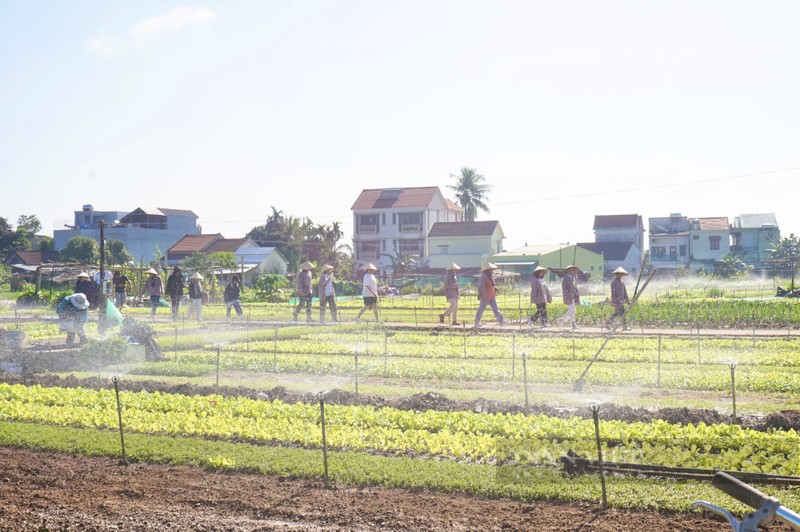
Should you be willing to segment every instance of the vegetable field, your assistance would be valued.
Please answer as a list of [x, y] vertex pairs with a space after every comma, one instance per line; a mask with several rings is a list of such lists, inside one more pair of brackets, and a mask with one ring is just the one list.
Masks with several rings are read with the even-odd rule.
[[[51, 348], [48, 356], [34, 346], [59, 343], [57, 325], [43, 317], [17, 317], [13, 326], [26, 332], [33, 348], [3, 351], [0, 364], [21, 376], [5, 375], [0, 381], [0, 444], [89, 455], [125, 457], [128, 461], [192, 465], [218, 471], [327, 479], [338, 484], [423, 489], [481, 497], [597, 503], [601, 489], [597, 475], [569, 476], [562, 471], [562, 458], [571, 453], [589, 459], [597, 457], [597, 440], [605, 461], [655, 467], [690, 468], [800, 477], [800, 414], [800, 336], [794, 329], [794, 302], [736, 300], [681, 302], [666, 298], [633, 308], [629, 316], [634, 331], [606, 333], [595, 326], [606, 318], [609, 309], [600, 302], [580, 308], [580, 329], [532, 329], [521, 324], [473, 331], [468, 328], [431, 325], [431, 310], [405, 302], [382, 310], [384, 323], [295, 324], [285, 318], [287, 307], [254, 306], [242, 322], [214, 321], [218, 309], [208, 308], [206, 323], [149, 321], [165, 359], [145, 362], [134, 344], [123, 356], [113, 335], [73, 352]], [[613, 476], [608, 478], [608, 504], [613, 507], [688, 512], [691, 501], [703, 498], [742, 511], [715, 493], [707, 481]], [[799, 507], [800, 499], [793, 488], [767, 488], [787, 504]], [[47, 372], [47, 360], [59, 360], [58, 376], [30, 374], [30, 368]], [[507, 309], [508, 317], [525, 316], [528, 309]], [[589, 405], [600, 409], [597, 426], [591, 419]], [[352, 308], [345, 302], [343, 315], [360, 308], [355, 300]], [[89, 336], [97, 336], [96, 323], [89, 323]], [[112, 377], [121, 385], [117, 403]], [[24, 357], [37, 352], [35, 366]]]

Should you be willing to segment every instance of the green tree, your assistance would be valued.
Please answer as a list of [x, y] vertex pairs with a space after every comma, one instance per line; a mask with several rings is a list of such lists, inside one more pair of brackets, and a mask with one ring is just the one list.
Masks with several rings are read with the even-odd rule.
[[247, 235], [261, 246], [274, 247], [287, 259], [289, 271], [296, 271], [302, 262], [309, 260], [318, 264], [329, 263], [338, 269], [347, 264], [347, 255], [348, 246], [342, 244], [341, 240], [344, 235], [340, 222], [335, 222], [330, 225], [318, 225], [308, 218], [297, 218], [288, 215], [272, 206], [272, 212], [268, 217], [264, 225], [253, 228]]
[[111, 239], [107, 241], [105, 247], [106, 261], [109, 266], [118, 265], [127, 265], [134, 260], [133, 258], [127, 250], [123, 241]]
[[278, 274], [262, 274], [257, 277], [253, 284], [253, 298], [260, 301], [282, 301], [285, 299], [284, 290], [289, 284], [285, 276]]
[[715, 275], [722, 278], [728, 279], [732, 279], [745, 276], [754, 268], [742, 261], [741, 257], [732, 253], [730, 253], [715, 263]]
[[789, 236], [779, 240], [772, 248], [768, 249], [770, 257], [767, 262], [774, 264], [784, 271], [789, 270], [791, 277], [791, 286], [787, 289], [792, 290], [796, 289], [795, 282], [795, 274], [798, 262], [800, 262], [800, 240], [793, 233]]
[[450, 177], [456, 179], [456, 185], [446, 185], [450, 190], [454, 191], [454, 199], [460, 205], [464, 212], [464, 219], [471, 222], [476, 220], [478, 211], [479, 210], [489, 213], [490, 211], [485, 202], [489, 199], [487, 195], [492, 189], [491, 185], [486, 184], [484, 176], [480, 174], [474, 168], [462, 167], [459, 175], [450, 174]]
[[10, 251], [25, 250], [30, 249], [30, 242], [24, 233], [12, 229], [6, 218], [0, 217], [0, 256], [5, 257]]
[[39, 245], [39, 251], [46, 252], [50, 252], [54, 251], [54, 241], [52, 237], [47, 236], [43, 236], [39, 238], [38, 247]]
[[36, 215], [22, 215], [18, 218], [17, 225], [17, 230], [29, 236], [33, 236], [41, 230], [42, 225]]
[[99, 260], [99, 244], [93, 239], [88, 237], [78, 236], [69, 240], [61, 255], [63, 261], [73, 261], [85, 264], [96, 264]]

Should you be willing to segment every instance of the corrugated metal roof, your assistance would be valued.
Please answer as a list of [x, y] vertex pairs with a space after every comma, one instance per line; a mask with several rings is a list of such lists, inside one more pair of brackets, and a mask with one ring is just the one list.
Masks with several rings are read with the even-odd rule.
[[760, 214], [741, 214], [735, 217], [734, 220], [733, 227], [737, 229], [747, 229], [754, 228], [759, 229], [765, 226], [773, 226], [777, 227], [777, 220], [774, 213], [764, 213]]
[[434, 223], [428, 235], [429, 238], [440, 237], [457, 237], [480, 236], [491, 236], [495, 231], [499, 223], [498, 221], [477, 221], [473, 222], [438, 222]]

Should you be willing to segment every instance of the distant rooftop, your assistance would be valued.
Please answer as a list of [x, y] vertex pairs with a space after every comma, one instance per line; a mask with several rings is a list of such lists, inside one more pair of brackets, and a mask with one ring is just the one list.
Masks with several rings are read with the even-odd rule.
[[472, 222], [438, 222], [434, 223], [428, 235], [429, 238], [434, 237], [453, 237], [476, 236], [489, 236], [493, 235], [499, 223], [498, 221], [476, 221]]

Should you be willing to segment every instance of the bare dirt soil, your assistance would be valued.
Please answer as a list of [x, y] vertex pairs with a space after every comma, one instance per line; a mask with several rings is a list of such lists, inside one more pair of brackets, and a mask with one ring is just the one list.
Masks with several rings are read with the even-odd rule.
[[133, 531], [156, 530], [185, 531], [226, 531], [313, 530], [317, 531], [384, 530], [418, 531], [427, 530], [646, 531], [697, 531], [730, 530], [729, 525], [703, 514], [669, 514], [613, 510], [603, 511], [597, 506], [491, 500], [455, 495], [393, 489], [359, 488], [336, 485], [326, 488], [321, 480], [207, 471], [201, 468], [145, 464], [119, 465], [116, 459], [80, 457], [66, 454], [0, 447], [0, 531]]

